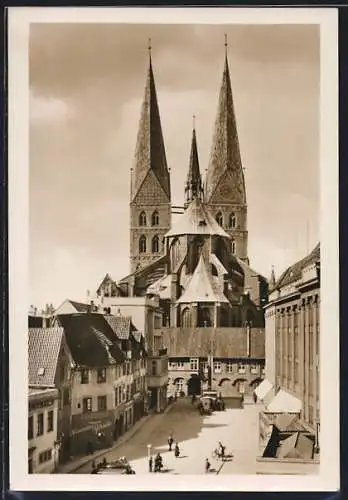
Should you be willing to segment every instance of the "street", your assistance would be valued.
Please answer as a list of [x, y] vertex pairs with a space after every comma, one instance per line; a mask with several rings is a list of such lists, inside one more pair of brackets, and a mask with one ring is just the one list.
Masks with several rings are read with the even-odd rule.
[[[209, 459], [213, 472], [224, 474], [254, 474], [256, 469], [256, 459], [258, 448], [257, 432], [258, 426], [258, 407], [254, 405], [246, 405], [244, 409], [234, 409], [228, 408], [222, 412], [215, 412], [209, 416], [202, 416], [189, 400], [180, 398], [166, 414], [157, 414], [150, 418], [129, 440], [96, 460], [97, 463], [105, 457], [109, 462], [120, 456], [126, 456], [137, 474], [148, 473], [148, 450], [147, 445], [152, 444], [151, 452], [153, 456], [159, 451], [163, 458], [164, 468], [170, 474], [200, 474], [205, 472], [205, 458]], [[234, 457], [232, 461], [222, 462], [213, 458], [212, 453], [220, 440], [226, 447], [226, 454], [233, 453]], [[167, 438], [171, 432], [175, 441], [179, 442], [180, 452], [180, 457], [175, 459], [174, 452], [168, 452]], [[88, 473], [92, 471], [90, 463], [79, 469], [76, 473]]]

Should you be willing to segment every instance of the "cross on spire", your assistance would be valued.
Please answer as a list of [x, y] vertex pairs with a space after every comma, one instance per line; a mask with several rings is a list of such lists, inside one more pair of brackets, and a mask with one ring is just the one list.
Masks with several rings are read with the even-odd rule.
[[227, 57], [227, 53], [228, 43], [227, 36], [226, 32], [224, 36], [225, 38], [225, 44], [224, 42], [225, 49], [225, 53]]

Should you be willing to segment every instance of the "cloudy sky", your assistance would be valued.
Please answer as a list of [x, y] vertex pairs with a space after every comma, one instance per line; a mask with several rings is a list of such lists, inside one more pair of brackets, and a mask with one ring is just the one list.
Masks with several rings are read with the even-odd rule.
[[128, 229], [129, 207], [129, 182], [148, 61], [147, 40], [151, 36], [154, 71], [168, 163], [171, 169], [172, 204], [182, 204], [184, 180], [187, 173], [193, 113], [195, 115], [201, 172], [207, 168], [224, 58], [224, 32], [228, 35], [230, 68], [242, 157], [245, 170], [248, 204], [249, 252], [252, 267], [268, 278], [273, 263], [277, 274], [313, 247], [318, 240], [319, 172], [319, 31], [316, 26], [278, 25], [181, 26], [139, 25], [33, 24], [30, 36], [30, 302], [39, 307], [50, 301], [57, 306], [66, 298], [84, 301], [87, 289], [94, 291], [107, 271], [117, 280], [128, 274], [129, 236]]

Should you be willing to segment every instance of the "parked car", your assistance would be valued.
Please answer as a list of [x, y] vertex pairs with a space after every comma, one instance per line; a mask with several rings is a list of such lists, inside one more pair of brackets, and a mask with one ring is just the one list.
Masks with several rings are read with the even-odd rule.
[[107, 463], [101, 463], [97, 465], [95, 471], [92, 471], [92, 473], [101, 474], [135, 474], [135, 472], [126, 458], [123, 457], [111, 462]]

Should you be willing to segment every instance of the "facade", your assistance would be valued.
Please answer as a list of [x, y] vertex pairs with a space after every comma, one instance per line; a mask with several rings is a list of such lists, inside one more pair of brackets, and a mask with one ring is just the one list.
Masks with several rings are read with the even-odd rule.
[[58, 404], [59, 394], [57, 389], [50, 389], [30, 388], [28, 402], [28, 473], [52, 473], [58, 464]]
[[[226, 51], [210, 158], [204, 184], [200, 172], [197, 134], [194, 124], [189, 158], [188, 173], [184, 187], [184, 211], [175, 223], [171, 224], [171, 204], [170, 183], [153, 72], [151, 54], [139, 127], [134, 166], [131, 170], [131, 198], [130, 250], [131, 274], [116, 283], [107, 274], [97, 290], [98, 300], [113, 311], [117, 304], [122, 312], [127, 301], [152, 301], [158, 305], [153, 315], [154, 321], [153, 328], [161, 335], [169, 356], [170, 368], [181, 362], [188, 368], [192, 358], [204, 363], [213, 356], [216, 363], [220, 363], [222, 372], [243, 370], [242, 366], [254, 366], [245, 379], [238, 381], [227, 376], [226, 393], [231, 393], [238, 384], [238, 393], [251, 391], [257, 377], [261, 378], [264, 365], [264, 306], [268, 299], [268, 281], [250, 267], [248, 254], [247, 199], [237, 131], [227, 55]], [[235, 347], [212, 351], [210, 342], [197, 354], [195, 334], [205, 330], [214, 341], [223, 336], [223, 345], [231, 344]], [[191, 342], [184, 353], [178, 354], [171, 340], [173, 336], [179, 337], [185, 329]], [[248, 353], [247, 344], [250, 331], [259, 332], [253, 356]], [[175, 392], [190, 392], [183, 381], [170, 369], [171, 389], [182, 383], [186, 388]], [[237, 345], [240, 340], [245, 348]]]
[[278, 280], [270, 294], [269, 301], [265, 308], [266, 334], [266, 377], [273, 388], [273, 397], [266, 406], [264, 419], [268, 422], [273, 421], [276, 415], [288, 413], [297, 415], [297, 423], [310, 433], [315, 440], [317, 451], [319, 447], [320, 421], [320, 402], [319, 393], [320, 365], [319, 361], [320, 357], [320, 248], [319, 243], [312, 252], [303, 259], [287, 269]]
[[63, 328], [73, 360], [71, 375], [71, 416], [70, 455], [76, 455], [109, 446], [140, 419], [147, 411], [146, 354], [143, 337], [132, 324], [130, 318], [94, 313], [84, 313], [80, 314], [63, 314], [56, 317], [57, 323]]

